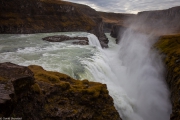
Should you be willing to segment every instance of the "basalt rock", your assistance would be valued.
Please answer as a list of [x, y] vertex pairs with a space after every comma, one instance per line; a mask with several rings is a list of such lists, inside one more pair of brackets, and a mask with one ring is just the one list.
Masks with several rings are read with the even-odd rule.
[[57, 35], [55, 36], [50, 36], [43, 38], [42, 39], [46, 41], [53, 42], [60, 42], [72, 40], [74, 41], [72, 42], [73, 44], [84, 45], [88, 45], [89, 43], [88, 38], [86, 37], [71, 37], [64, 35]]
[[171, 95], [172, 108], [172, 112], [170, 120], [180, 120], [180, 96], [179, 92], [180, 88], [180, 34], [175, 34], [177, 35], [169, 35], [161, 36], [159, 40], [155, 45], [164, 56], [164, 60], [166, 65], [167, 70], [167, 74], [166, 79], [168, 85], [170, 89]]
[[[24, 1], [20, 0], [2, 0], [0, 3], [0, 33], [14, 33], [19, 34], [32, 33], [53, 32], [60, 32], [81, 31], [90, 32], [96, 35], [100, 41], [101, 44], [102, 42], [102, 47], [106, 47], [107, 45], [108, 44], [108, 40], [103, 32], [102, 23], [103, 25], [102, 19], [97, 13], [95, 10], [85, 5], [82, 5], [63, 1], [59, 0], [28, 0]], [[103, 46], [105, 44], [106, 46]]]
[[120, 42], [121, 36], [127, 28], [128, 27], [126, 27], [122, 25], [121, 25], [116, 24], [112, 26], [112, 29], [110, 34], [112, 38], [113, 37], [116, 38], [116, 43], [118, 44]]
[[109, 96], [108, 91], [106, 85], [101, 83], [91, 82], [87, 80], [76, 80], [64, 74], [44, 70], [42, 67], [33, 65], [26, 67], [21, 66], [10, 63], [0, 63], [0, 117], [10, 117], [26, 119], [40, 120], [48, 120], [52, 119], [59, 120], [111, 120], [109, 119], [117, 120], [121, 120], [120, 116], [113, 105], [113, 99]]

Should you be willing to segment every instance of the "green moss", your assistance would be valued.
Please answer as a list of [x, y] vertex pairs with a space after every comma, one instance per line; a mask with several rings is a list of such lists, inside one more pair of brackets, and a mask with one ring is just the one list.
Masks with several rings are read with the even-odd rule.
[[87, 84], [88, 86], [89, 82], [88, 80], [82, 80], [83, 85], [84, 84]]
[[168, 35], [160, 37], [159, 41], [154, 45], [162, 52], [160, 53], [164, 53], [166, 55], [165, 62], [167, 63], [168, 67], [172, 66], [176, 64], [176, 60], [178, 60], [180, 55], [180, 34], [176, 34], [178, 35]]
[[62, 81], [63, 82], [61, 82], [55, 85], [58, 87], [62, 89], [60, 90], [66, 90], [70, 89], [70, 83]]
[[31, 86], [32, 90], [36, 93], [41, 94], [41, 89], [37, 83], [35, 83], [35, 84]]
[[6, 78], [0, 76], [0, 81], [6, 81], [8, 79], [4, 79]]
[[64, 77], [65, 75], [60, 73], [48, 71], [44, 70], [43, 68], [39, 66], [32, 65], [28, 67], [34, 74], [34, 76], [36, 80], [50, 83], [55, 84], [55, 83], [59, 83], [60, 81], [60, 77]]

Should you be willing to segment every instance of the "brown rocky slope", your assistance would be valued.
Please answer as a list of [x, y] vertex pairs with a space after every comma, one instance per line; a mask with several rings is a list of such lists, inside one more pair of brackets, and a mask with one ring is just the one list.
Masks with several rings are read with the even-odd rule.
[[1, 63], [0, 66], [0, 117], [8, 117], [21, 118], [27, 120], [52, 120], [50, 119], [57, 120], [111, 120], [109, 119], [117, 120], [121, 120], [118, 113], [113, 105], [113, 99], [109, 96], [107, 88], [105, 84], [90, 82], [87, 80], [79, 81], [81, 80], [76, 80], [64, 74], [44, 70], [42, 67], [33, 65], [26, 67], [21, 66], [10, 63]]
[[102, 18], [99, 16], [95, 14], [97, 14], [95, 10], [87, 6], [58, 0], [28, 0], [24, 1], [20, 0], [2, 0], [0, 3], [0, 33], [30, 33], [51, 32], [60, 32], [79, 31], [83, 31], [90, 32], [96, 35], [99, 39], [102, 46], [103, 47], [107, 47], [108, 40], [103, 32], [102, 24]]

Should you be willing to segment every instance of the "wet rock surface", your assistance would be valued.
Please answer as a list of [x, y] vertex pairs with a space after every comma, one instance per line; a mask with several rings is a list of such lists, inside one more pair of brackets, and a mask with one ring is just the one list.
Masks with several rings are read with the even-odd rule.
[[125, 26], [116, 24], [117, 25], [113, 25], [112, 27], [111, 34], [110, 32], [111, 37], [117, 38], [116, 39], [116, 40], [117, 45], [120, 41], [121, 37], [126, 29], [128, 28], [126, 27]]
[[19, 117], [23, 119], [31, 119], [35, 120], [40, 119], [51, 120], [49, 119], [66, 120], [111, 120], [109, 119], [117, 120], [121, 120], [118, 113], [115, 108], [113, 103], [113, 99], [109, 96], [108, 91], [106, 85], [101, 83], [91, 82], [87, 80], [76, 80], [64, 74], [44, 70], [42, 67], [33, 65], [26, 67], [21, 66], [10, 63], [1, 63], [0, 66], [0, 117]]
[[60, 42], [72, 40], [75, 42], [71, 42], [74, 44], [83, 45], [88, 45], [89, 43], [88, 38], [86, 37], [71, 37], [64, 35], [57, 35], [55, 36], [50, 36], [43, 38], [42, 39], [46, 41], [53, 42]]

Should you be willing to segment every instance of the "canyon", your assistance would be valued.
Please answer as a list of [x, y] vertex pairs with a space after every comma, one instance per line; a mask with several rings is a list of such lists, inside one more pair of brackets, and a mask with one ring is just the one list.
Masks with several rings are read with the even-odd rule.
[[[166, 75], [166, 81], [171, 93], [170, 97], [172, 104], [172, 113], [169, 120], [179, 120], [180, 118], [179, 85], [180, 72], [179, 59], [180, 55], [179, 51], [180, 31], [180, 6], [170, 8], [166, 10], [146, 11], [140, 12], [136, 15], [132, 14], [108, 13], [97, 11], [88, 6], [59, 0], [28, 0], [24, 1], [18, 0], [2, 0], [0, 4], [0, 34], [27, 34], [38, 33], [61, 32], [70, 32], [75, 31], [92, 33], [97, 36], [103, 48], [108, 48], [108, 39], [104, 33], [105, 32], [111, 32], [112, 37], [116, 38], [116, 43], [120, 44], [123, 33], [129, 28], [138, 33], [150, 34], [156, 37], [157, 41], [153, 48], [159, 50], [160, 54], [163, 58], [166, 68], [165, 77]], [[106, 85], [96, 82], [91, 82], [87, 80], [80, 81], [74, 79], [69, 76], [60, 73], [47, 71], [39, 66], [33, 66], [26, 67], [20, 66], [10, 63], [1, 63], [0, 66], [0, 110], [0, 116], [12, 116], [16, 117], [20, 116], [26, 118], [30, 117], [34, 119], [50, 119], [54, 118], [71, 119], [76, 118], [80, 120], [87, 119], [109, 120], [110, 119], [117, 120], [121, 119], [117, 111], [114, 106], [112, 97], [109, 94]], [[86, 41], [86, 42], [81, 44], [87, 44], [87, 38], [81, 38]], [[43, 109], [39, 114], [36, 113]], [[25, 111], [24, 107], [28, 106]], [[57, 96], [63, 96], [61, 98]]]

